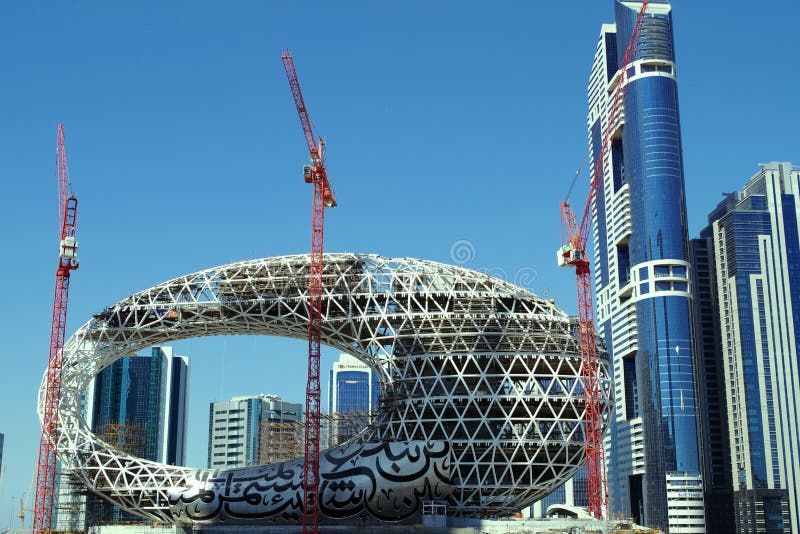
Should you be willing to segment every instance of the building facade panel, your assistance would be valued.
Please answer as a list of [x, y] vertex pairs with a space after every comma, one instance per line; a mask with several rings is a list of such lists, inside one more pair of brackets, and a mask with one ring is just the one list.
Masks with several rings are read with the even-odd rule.
[[701, 457], [703, 463], [707, 532], [735, 532], [730, 467], [730, 449], [726, 446], [719, 446], [727, 437], [728, 431], [727, 406], [725, 398], [725, 384], [722, 362], [716, 355], [720, 342], [719, 303], [714, 265], [714, 245], [710, 228], [701, 232], [701, 237], [691, 241], [691, 260], [693, 272], [694, 314], [698, 368], [699, 398], [702, 440]]

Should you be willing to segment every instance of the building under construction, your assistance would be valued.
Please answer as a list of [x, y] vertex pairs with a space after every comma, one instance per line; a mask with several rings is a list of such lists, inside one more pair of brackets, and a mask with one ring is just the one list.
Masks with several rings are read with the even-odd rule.
[[[583, 462], [582, 419], [585, 402], [580, 385], [581, 356], [576, 335], [576, 320], [547, 300], [492, 276], [463, 268], [410, 258], [388, 258], [367, 254], [326, 254], [324, 273], [331, 282], [322, 301], [327, 312], [322, 330], [324, 344], [347, 350], [380, 374], [381, 395], [379, 411], [364, 439], [325, 451], [320, 460], [326, 491], [338, 492], [336, 500], [320, 494], [320, 505], [337, 507], [320, 513], [321, 521], [340, 522], [342, 517], [367, 517], [376, 522], [414, 521], [426, 500], [448, 500], [448, 516], [510, 516], [545, 495], [573, 475]], [[298, 255], [244, 261], [185, 275], [131, 296], [97, 314], [74, 334], [65, 347], [64, 414], [73, 414], [96, 363], [123, 356], [133, 348], [167, 342], [180, 336], [253, 334], [301, 337], [307, 334], [308, 255]], [[276, 467], [202, 470], [142, 462], [97, 438], [80, 419], [65, 417], [60, 424], [62, 461], [79, 470], [93, 489], [126, 507], [137, 508], [140, 502], [154, 503], [139, 512], [163, 523], [179, 523], [191, 515], [193, 524], [253, 524], [269, 519], [295, 525], [302, 504], [281, 494], [277, 502], [272, 487]], [[222, 516], [207, 500], [255, 477], [263, 480], [264, 498], [240, 500]], [[290, 486], [301, 484], [302, 460], [281, 467]], [[599, 355], [603, 371], [603, 407], [610, 406], [604, 354]], [[357, 470], [341, 470], [343, 458]], [[226, 458], [228, 447], [211, 449]], [[116, 467], [114, 473], [105, 472], [112, 461]], [[391, 505], [385, 506], [383, 495], [390, 495]], [[354, 494], [373, 496], [365, 501]]]
[[[258, 464], [269, 464], [283, 462], [301, 457], [304, 452], [304, 421], [279, 422], [275, 421], [262, 423], [259, 438], [259, 451]], [[348, 440], [356, 438], [359, 434], [368, 433], [374, 414], [356, 410], [340, 414], [321, 414], [321, 431], [322, 441], [332, 447], [343, 444]]]

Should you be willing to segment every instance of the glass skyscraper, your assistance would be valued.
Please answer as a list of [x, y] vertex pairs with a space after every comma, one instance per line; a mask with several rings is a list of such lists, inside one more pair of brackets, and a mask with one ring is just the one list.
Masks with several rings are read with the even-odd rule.
[[371, 416], [378, 407], [380, 391], [379, 381], [376, 373], [367, 365], [356, 358], [347, 354], [340, 354], [339, 360], [335, 362], [330, 372], [328, 410], [333, 417], [330, 427], [330, 445], [343, 443], [355, 435], [371, 421]]
[[136, 355], [118, 360], [98, 374], [94, 382], [95, 389], [92, 422], [92, 431], [103, 437], [106, 433], [114, 433], [113, 439], [120, 446], [141, 457], [173, 465], [182, 465], [185, 461], [186, 426], [186, 403], [188, 399], [188, 358], [184, 356], [173, 356], [171, 347], [153, 347], [149, 356]]
[[800, 526], [800, 342], [800, 169], [788, 163], [773, 162], [762, 166], [740, 192], [730, 193], [709, 216], [709, 224], [692, 243], [697, 264], [695, 288], [706, 385], [705, 441], [706, 483], [718, 506], [709, 516], [718, 531], [746, 533], [796, 533]]
[[691, 240], [691, 256], [694, 299], [694, 314], [697, 363], [700, 383], [699, 394], [700, 417], [702, 425], [702, 437], [701, 458], [703, 462], [707, 532], [735, 532], [730, 468], [730, 451], [727, 446], [728, 430], [725, 403], [725, 385], [721, 360], [717, 355], [719, 343], [719, 315], [715, 312], [718, 305], [713, 257], [713, 243], [709, 229], [705, 229], [700, 238]]
[[[186, 405], [188, 398], [188, 357], [174, 355], [171, 347], [152, 347], [150, 355], [135, 355], [119, 359], [95, 376], [90, 421], [92, 431], [99, 437], [124, 451], [143, 458], [173, 465], [184, 465], [185, 459], [187, 419]], [[93, 495], [87, 500], [86, 515], [87, 526], [114, 523], [121, 521], [141, 522], [140, 518], [123, 511]]]
[[681, 140], [672, 26], [672, 8], [666, 1], [651, 1], [644, 17], [638, 49], [624, 73], [618, 69], [633, 31], [642, 2], [615, 1], [615, 25], [602, 25], [588, 87], [589, 114], [587, 124], [593, 164], [598, 158], [615, 90], [619, 83], [627, 84], [622, 116], [609, 133], [611, 141], [602, 161], [603, 183], [593, 216], [597, 325], [604, 335], [613, 363], [615, 409], [606, 439], [610, 513], [632, 517], [642, 524], [671, 532], [705, 532], [703, 493], [700, 462], [691, 311], [691, 288]]

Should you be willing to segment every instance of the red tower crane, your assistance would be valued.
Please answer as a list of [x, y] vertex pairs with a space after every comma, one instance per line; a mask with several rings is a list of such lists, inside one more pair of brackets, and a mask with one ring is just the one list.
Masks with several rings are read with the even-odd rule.
[[323, 253], [324, 219], [324, 211], [326, 207], [336, 207], [336, 202], [328, 178], [323, 158], [324, 142], [321, 137], [317, 143], [312, 126], [303, 98], [290, 50], [286, 49], [281, 56], [309, 151], [311, 164], [304, 166], [303, 174], [306, 182], [313, 184], [312, 209], [312, 232], [309, 276], [308, 373], [306, 395], [306, 408], [305, 443], [303, 477], [303, 511], [302, 522], [303, 534], [316, 534], [318, 529], [319, 454], [320, 448], [320, 354]]
[[59, 124], [58, 129], [56, 154], [59, 206], [60, 241], [58, 262], [55, 281], [55, 290], [50, 339], [50, 347], [46, 379], [46, 388], [42, 407], [42, 432], [39, 449], [34, 506], [32, 532], [38, 534], [51, 531], [56, 469], [56, 450], [58, 442], [58, 407], [61, 396], [62, 362], [67, 313], [70, 276], [71, 271], [78, 268], [76, 230], [77, 198], [71, 194], [66, 196], [71, 185], [68, 174], [64, 143], [63, 125]]
[[649, 0], [644, 0], [619, 69], [619, 77], [614, 94], [602, 143], [596, 159], [588, 196], [581, 221], [578, 226], [571, 206], [567, 200], [561, 203], [562, 222], [566, 229], [567, 241], [558, 251], [559, 266], [575, 266], [579, 316], [579, 341], [582, 357], [582, 372], [585, 406], [586, 461], [589, 513], [600, 519], [607, 507], [607, 498], [604, 450], [602, 440], [602, 415], [600, 383], [600, 368], [597, 357], [597, 353], [590, 263], [586, 254], [590, 218], [593, 206], [603, 185], [604, 158], [613, 132], [618, 124], [622, 104], [627, 86], [628, 65], [636, 55], [644, 16]]

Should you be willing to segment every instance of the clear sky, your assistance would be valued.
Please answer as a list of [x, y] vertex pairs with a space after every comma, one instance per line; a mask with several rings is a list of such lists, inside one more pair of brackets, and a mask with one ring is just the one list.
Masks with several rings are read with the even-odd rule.
[[[8, 526], [12, 498], [29, 503], [40, 430], [35, 414], [35, 396], [46, 364], [57, 247], [55, 144], [57, 122], [65, 123], [68, 162], [75, 192], [79, 197], [78, 227], [81, 267], [73, 276], [67, 335], [101, 309], [134, 292], [179, 275], [240, 259], [305, 252], [309, 250], [311, 189], [300, 176], [308, 155], [280, 60], [281, 48], [291, 47], [312, 119], [327, 140], [329, 172], [340, 206], [326, 213], [326, 249], [459, 262], [516, 280], [575, 312], [574, 273], [555, 267], [555, 251], [561, 241], [559, 204], [577, 167], [583, 167], [583, 180], [572, 197], [579, 210], [586, 191], [586, 85], [600, 25], [613, 19], [612, 0], [470, 2], [466, 1], [346, 2], [87, 2], [5, 2], [0, 17], [0, 178], [3, 184], [2, 275], [4, 286], [0, 309], [0, 432], [5, 433], [4, 478], [0, 492], [0, 529]], [[673, 0], [690, 233], [695, 236], [722, 192], [740, 188], [764, 160], [800, 161], [798, 94], [800, 76], [797, 34], [800, 6], [795, 0], [776, 0], [766, 3]], [[205, 466], [208, 403], [241, 394], [276, 393], [291, 401], [303, 402], [306, 366], [305, 343], [268, 338], [215, 338], [178, 343], [178, 352], [192, 357], [189, 465]], [[455, 243], [469, 242], [468, 256], [451, 257]], [[337, 354], [326, 350], [322, 368], [328, 369]]]

